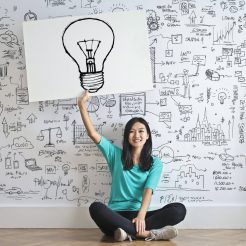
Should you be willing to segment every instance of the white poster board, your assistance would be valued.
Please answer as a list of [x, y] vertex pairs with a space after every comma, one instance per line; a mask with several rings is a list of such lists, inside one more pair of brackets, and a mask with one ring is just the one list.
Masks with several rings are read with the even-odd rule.
[[35, 101], [62, 99], [72, 98], [77, 97], [85, 88], [95, 95], [97, 95], [132, 92], [149, 90], [153, 89], [152, 82], [151, 67], [149, 49], [148, 36], [145, 11], [129, 11], [125, 12], [75, 17], [67, 17], [49, 20], [44, 20], [24, 22], [23, 27], [27, 73], [27, 79], [30, 102]]

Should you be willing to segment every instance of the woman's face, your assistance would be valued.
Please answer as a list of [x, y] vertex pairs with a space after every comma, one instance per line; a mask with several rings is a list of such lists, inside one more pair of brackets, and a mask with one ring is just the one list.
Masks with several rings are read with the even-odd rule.
[[130, 145], [135, 148], [142, 148], [146, 142], [149, 137], [149, 133], [148, 135], [147, 130], [145, 126], [145, 125], [139, 122], [135, 122], [130, 130], [128, 140]]

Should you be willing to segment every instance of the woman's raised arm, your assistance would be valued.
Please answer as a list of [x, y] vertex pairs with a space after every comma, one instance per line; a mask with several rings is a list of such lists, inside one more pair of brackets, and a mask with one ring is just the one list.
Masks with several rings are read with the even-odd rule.
[[87, 103], [90, 96], [88, 91], [84, 91], [78, 98], [78, 105], [80, 112], [82, 120], [87, 131], [88, 135], [93, 141], [93, 142], [97, 144], [99, 143], [101, 139], [101, 135], [96, 131], [93, 125], [89, 116], [89, 114], [87, 110]]

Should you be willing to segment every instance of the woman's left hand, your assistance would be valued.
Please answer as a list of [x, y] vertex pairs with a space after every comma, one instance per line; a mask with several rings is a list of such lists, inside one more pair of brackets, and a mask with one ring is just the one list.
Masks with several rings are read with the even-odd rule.
[[145, 219], [140, 217], [141, 216], [138, 216], [132, 220], [132, 223], [135, 223], [136, 230], [138, 234], [140, 234], [144, 232], [145, 230]]

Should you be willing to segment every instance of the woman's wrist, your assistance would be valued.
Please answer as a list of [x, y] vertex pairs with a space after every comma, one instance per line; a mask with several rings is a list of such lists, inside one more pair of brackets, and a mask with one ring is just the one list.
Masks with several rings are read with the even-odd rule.
[[138, 213], [138, 217], [143, 218], [144, 219], [146, 215], [146, 211], [145, 210], [141, 210], [141, 208]]
[[85, 104], [80, 102], [78, 105], [81, 110], [86, 110], [86, 105]]

